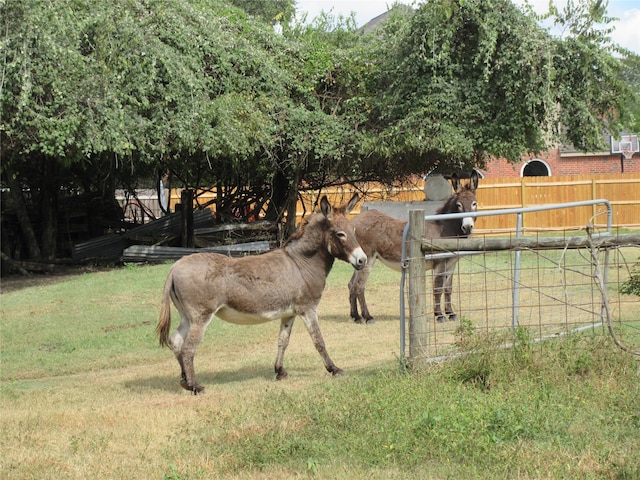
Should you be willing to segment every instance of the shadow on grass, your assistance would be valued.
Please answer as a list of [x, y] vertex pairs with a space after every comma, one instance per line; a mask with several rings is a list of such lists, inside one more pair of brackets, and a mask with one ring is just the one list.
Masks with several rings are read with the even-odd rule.
[[325, 323], [337, 323], [352, 324], [357, 326], [361, 326], [365, 327], [369, 325], [373, 326], [377, 322], [383, 323], [384, 322], [399, 322], [399, 316], [387, 315], [383, 315], [375, 316], [372, 322], [364, 324], [357, 324], [347, 315], [324, 315], [320, 314], [319, 319], [320, 324]]
[[112, 266], [95, 266], [89, 265], [85, 266], [61, 265], [51, 265], [51, 271], [43, 273], [34, 273], [28, 276], [22, 275], [16, 273], [5, 276], [0, 283], [0, 294], [9, 293], [32, 287], [38, 287], [51, 285], [76, 278], [85, 274], [115, 270], [122, 267]]
[[[276, 382], [273, 367], [265, 364], [264, 367], [259, 365], [237, 369], [226, 369], [215, 371], [207, 371], [203, 370], [196, 373], [198, 382], [205, 388], [223, 384], [226, 385], [237, 384], [253, 380], [262, 380]], [[171, 391], [185, 391], [180, 385], [179, 368], [176, 368], [176, 375], [170, 375], [154, 376], [149, 378], [126, 381], [124, 387], [134, 392], [145, 392], [150, 390]], [[306, 368], [298, 365], [295, 369], [287, 369], [292, 378], [296, 375], [311, 374], [314, 368]], [[319, 374], [326, 373], [322, 368], [318, 369]]]

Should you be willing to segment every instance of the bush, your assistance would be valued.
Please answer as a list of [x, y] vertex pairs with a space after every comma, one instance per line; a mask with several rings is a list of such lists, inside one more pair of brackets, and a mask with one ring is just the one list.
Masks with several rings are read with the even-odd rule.
[[620, 286], [620, 293], [625, 294], [640, 296], [640, 264], [636, 264], [632, 269], [631, 275], [629, 279]]

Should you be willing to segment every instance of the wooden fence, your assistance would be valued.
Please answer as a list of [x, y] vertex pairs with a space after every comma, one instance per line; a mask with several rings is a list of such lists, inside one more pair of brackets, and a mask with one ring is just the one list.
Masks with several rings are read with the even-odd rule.
[[[480, 211], [527, 207], [549, 204], [575, 202], [588, 200], [605, 199], [611, 203], [613, 214], [613, 225], [617, 227], [640, 228], [640, 174], [582, 175], [543, 177], [497, 178], [481, 179], [477, 194]], [[549, 231], [584, 227], [589, 224], [599, 227], [606, 226], [606, 209], [602, 206], [598, 205], [559, 211], [548, 211], [523, 214], [523, 231]], [[373, 184], [359, 187], [365, 201], [421, 201], [425, 199], [424, 181], [418, 180], [413, 183], [389, 188]], [[514, 230], [515, 226], [515, 216], [482, 217], [477, 219], [476, 226], [479, 233], [497, 233]], [[327, 194], [330, 201], [337, 204], [348, 201], [354, 190], [351, 186], [324, 190], [321, 194]], [[303, 194], [302, 199], [298, 206], [298, 215], [311, 211], [318, 198], [317, 192]], [[361, 202], [353, 214], [357, 214]]]
[[[611, 174], [607, 175], [581, 175], [542, 177], [500, 178], [484, 178], [480, 180], [477, 196], [480, 210], [489, 210], [526, 207], [547, 204], [564, 203], [598, 199], [606, 199], [611, 203], [613, 211], [613, 223], [615, 227], [640, 228], [640, 174]], [[318, 203], [320, 196], [327, 195], [332, 204], [340, 204], [348, 201], [355, 191], [359, 192], [364, 201], [425, 201], [425, 184], [424, 180], [417, 180], [390, 187], [373, 183], [329, 188], [319, 192], [305, 192], [298, 203], [297, 216], [301, 218], [311, 212]], [[581, 228], [589, 224], [599, 227], [606, 225], [606, 211], [602, 206], [574, 208], [570, 210], [537, 212], [523, 215], [523, 231], [540, 231]], [[476, 226], [478, 233], [498, 233], [515, 229], [514, 216], [483, 217], [478, 219]], [[171, 206], [180, 200], [180, 191], [175, 189], [171, 193]], [[212, 200], [215, 194], [208, 191], [203, 200]], [[359, 214], [360, 202], [351, 215]]]

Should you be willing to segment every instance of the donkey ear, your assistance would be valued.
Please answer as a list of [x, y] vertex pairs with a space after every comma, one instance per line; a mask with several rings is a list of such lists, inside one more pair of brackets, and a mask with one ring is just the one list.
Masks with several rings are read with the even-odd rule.
[[474, 169], [471, 174], [470, 185], [470, 189], [475, 192], [477, 189], [479, 181], [479, 177], [477, 171]]
[[453, 173], [451, 176], [451, 181], [453, 188], [456, 193], [459, 193], [460, 191], [460, 181], [458, 176], [457, 173]]
[[359, 196], [356, 192], [354, 194], [350, 200], [345, 208], [345, 215], [348, 215], [353, 209], [359, 200]]
[[332, 207], [329, 202], [326, 195], [324, 195], [321, 199], [320, 203], [321, 209], [321, 211], [326, 218], [330, 219], [332, 214]]

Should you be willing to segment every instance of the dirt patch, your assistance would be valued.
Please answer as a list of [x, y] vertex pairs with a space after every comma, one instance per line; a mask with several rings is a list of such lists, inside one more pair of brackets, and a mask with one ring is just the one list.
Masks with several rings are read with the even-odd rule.
[[144, 321], [136, 324], [112, 325], [103, 328], [101, 329], [105, 332], [111, 332], [117, 330], [129, 329], [133, 329], [145, 326], [151, 325], [153, 322], [149, 321]]

